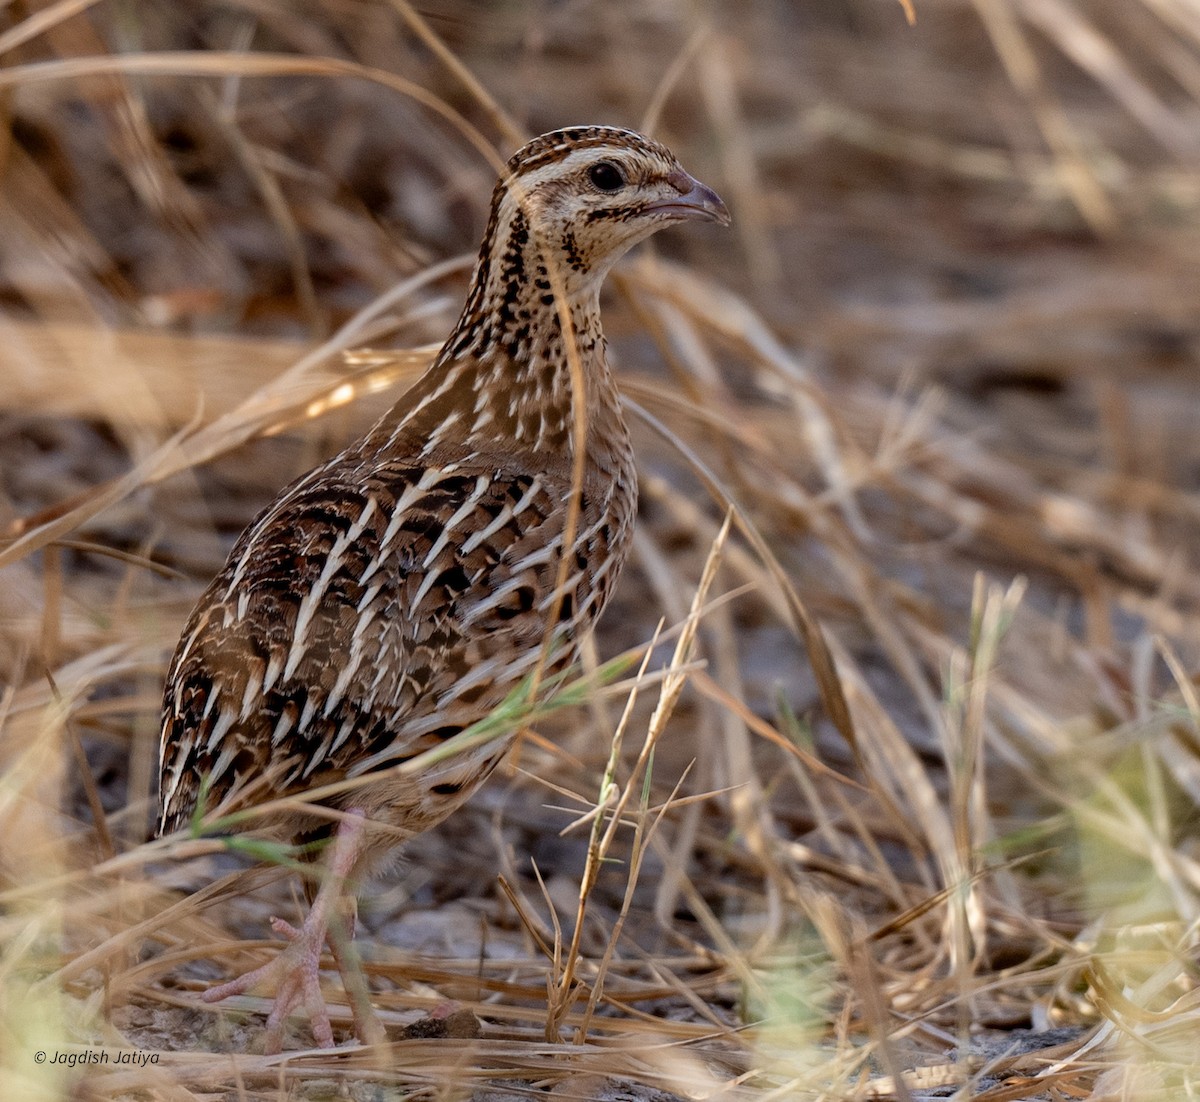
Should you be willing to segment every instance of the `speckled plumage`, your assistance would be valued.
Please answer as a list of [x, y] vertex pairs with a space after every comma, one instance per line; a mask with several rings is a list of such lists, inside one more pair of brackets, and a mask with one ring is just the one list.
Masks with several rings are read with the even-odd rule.
[[[249, 526], [192, 613], [171, 664], [165, 691], [161, 747], [161, 830], [170, 832], [190, 820], [205, 777], [206, 808], [267, 799], [347, 778], [366, 777], [413, 757], [487, 715], [538, 663], [548, 631], [557, 633], [555, 662], [568, 663], [606, 603], [627, 552], [637, 500], [633, 455], [606, 357], [598, 306], [599, 287], [610, 266], [627, 248], [664, 225], [687, 218], [728, 219], [718, 197], [687, 175], [666, 148], [630, 131], [583, 126], [542, 136], [515, 154], [494, 191], [489, 222], [462, 317], [429, 370], [369, 433], [283, 491]], [[464, 752], [413, 779], [385, 772], [331, 802], [362, 815], [365, 826], [348, 862], [350, 882], [399, 840], [442, 820], [485, 778], [509, 746], [502, 739]], [[585, 384], [586, 438], [581, 493], [562, 592], [556, 591], [573, 482], [572, 386], [559, 299], [568, 312]], [[276, 820], [281, 833], [299, 836], [320, 821], [298, 818]]]

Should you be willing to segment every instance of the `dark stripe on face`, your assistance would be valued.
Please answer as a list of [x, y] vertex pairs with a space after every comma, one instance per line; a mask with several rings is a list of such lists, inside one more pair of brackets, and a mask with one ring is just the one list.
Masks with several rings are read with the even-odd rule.
[[628, 206], [603, 208], [587, 211], [583, 216], [586, 222], [591, 223], [602, 221], [624, 221], [634, 216], [642, 214], [644, 210], [644, 205], [640, 204], [636, 206]]

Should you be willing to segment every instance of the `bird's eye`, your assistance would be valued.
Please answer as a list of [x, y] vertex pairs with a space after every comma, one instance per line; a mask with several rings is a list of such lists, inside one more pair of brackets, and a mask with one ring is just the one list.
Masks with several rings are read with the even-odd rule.
[[621, 188], [624, 184], [624, 178], [619, 168], [610, 161], [600, 161], [590, 167], [588, 174], [591, 183], [600, 190], [606, 192], [613, 192]]

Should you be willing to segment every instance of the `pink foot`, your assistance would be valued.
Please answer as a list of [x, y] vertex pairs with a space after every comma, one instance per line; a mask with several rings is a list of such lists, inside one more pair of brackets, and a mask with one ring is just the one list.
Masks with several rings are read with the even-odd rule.
[[316, 1044], [321, 1047], [332, 1047], [334, 1042], [331, 1024], [319, 983], [320, 959], [326, 932], [324, 922], [314, 922], [315, 908], [299, 930], [279, 918], [271, 918], [272, 929], [290, 942], [272, 961], [231, 981], [209, 989], [201, 997], [206, 1002], [213, 1003], [235, 995], [245, 994], [259, 987], [276, 986], [275, 1004], [267, 1020], [266, 1053], [271, 1054], [280, 1052], [284, 1023], [293, 1011], [302, 1007], [308, 1014]]
[[295, 1010], [303, 1009], [309, 1018], [314, 1038], [319, 1047], [333, 1047], [333, 1031], [319, 981], [321, 954], [328, 938], [349, 995], [358, 1037], [367, 1044], [384, 1040], [384, 1032], [368, 1002], [365, 984], [356, 960], [346, 960], [354, 955], [349, 943], [353, 935], [353, 906], [345, 909], [345, 882], [359, 855], [364, 820], [361, 812], [351, 811], [339, 826], [328, 862], [327, 872], [303, 925], [298, 929], [279, 917], [270, 919], [273, 930], [290, 943], [267, 964], [210, 989], [202, 995], [203, 1001], [212, 1003], [262, 987], [276, 986], [275, 1002], [266, 1024], [265, 1053], [272, 1054], [280, 1052], [285, 1021]]

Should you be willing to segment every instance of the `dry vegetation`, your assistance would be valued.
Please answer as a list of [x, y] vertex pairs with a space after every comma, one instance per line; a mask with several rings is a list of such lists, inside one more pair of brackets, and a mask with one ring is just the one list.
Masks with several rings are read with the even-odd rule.
[[[366, 0], [65, 0], [0, 7], [0, 536], [0, 1073], [5, 1098], [326, 1098], [1179, 1099], [1200, 1097], [1200, 618], [1200, 432], [1200, 11], [1192, 0], [917, 0], [913, 27], [894, 0], [502, 4]], [[269, 952], [268, 914], [296, 915], [298, 887], [242, 836], [149, 840], [160, 680], [184, 614], [244, 523], [280, 487], [394, 402], [453, 319], [497, 162], [524, 135], [579, 120], [649, 126], [730, 203], [736, 228], [667, 235], [614, 278], [605, 320], [636, 422], [644, 500], [635, 558], [597, 640], [596, 661], [629, 652], [628, 664], [533, 723], [509, 769], [365, 894], [361, 936], [374, 1000], [395, 1038], [384, 1050], [310, 1051], [302, 1023], [284, 1057], [260, 1056], [263, 998], [205, 1007], [196, 993]], [[449, 998], [478, 1015], [481, 1029], [429, 1039], [404, 1027]], [[84, 1068], [34, 1063], [36, 1051], [108, 1057]]]

